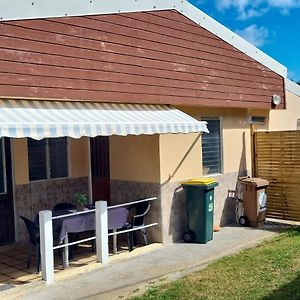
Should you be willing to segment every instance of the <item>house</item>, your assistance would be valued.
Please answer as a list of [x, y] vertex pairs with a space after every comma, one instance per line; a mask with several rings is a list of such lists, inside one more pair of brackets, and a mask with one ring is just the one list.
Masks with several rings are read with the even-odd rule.
[[[18, 216], [22, 215], [32, 218], [39, 210], [50, 209], [57, 202], [72, 202], [75, 191], [89, 194], [90, 200], [107, 200], [109, 205], [157, 195], [159, 200], [153, 203], [149, 219], [159, 222], [159, 226], [149, 229], [152, 241], [167, 243], [179, 240], [186, 227], [185, 199], [180, 185], [181, 181], [191, 177], [214, 176], [219, 183], [215, 199], [215, 223], [224, 225], [234, 221], [234, 204], [227, 191], [234, 190], [238, 176], [251, 174], [251, 151], [249, 117], [264, 117], [262, 128], [273, 129], [296, 129], [300, 114], [293, 107], [299, 108], [299, 88], [287, 79], [287, 71], [285, 67], [220, 24], [186, 1], [174, 0], [147, 0], [83, 1], [58, 0], [28, 3], [13, 0], [0, 2], [0, 134], [1, 138], [0, 177], [0, 245], [25, 241], [26, 231]], [[207, 130], [203, 121], [207, 122], [210, 134], [200, 133]], [[274, 100], [281, 100], [275, 106]]]

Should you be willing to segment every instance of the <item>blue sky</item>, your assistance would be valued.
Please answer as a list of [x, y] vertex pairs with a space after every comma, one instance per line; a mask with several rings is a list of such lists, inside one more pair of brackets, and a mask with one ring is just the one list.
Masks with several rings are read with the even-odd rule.
[[188, 0], [193, 4], [206, 13], [230, 29], [235, 32], [284, 65], [288, 68], [288, 77], [295, 81], [300, 81], [300, 0]]

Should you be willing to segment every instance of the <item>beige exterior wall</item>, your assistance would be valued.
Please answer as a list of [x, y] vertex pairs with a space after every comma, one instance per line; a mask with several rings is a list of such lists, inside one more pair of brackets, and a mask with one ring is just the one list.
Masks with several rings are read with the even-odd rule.
[[[214, 221], [215, 225], [224, 225], [235, 222], [235, 201], [230, 195], [230, 191], [235, 190], [238, 177], [250, 174], [251, 166], [251, 147], [249, 117], [249, 111], [246, 109], [222, 109], [187, 107], [177, 107], [181, 110], [194, 117], [199, 120], [206, 117], [219, 117], [221, 126], [221, 138], [223, 166], [220, 174], [216, 174], [208, 175], [215, 178], [219, 185], [215, 190], [215, 198]], [[164, 135], [160, 136], [160, 153], [162, 186], [161, 187], [161, 194], [162, 200], [161, 204], [162, 222], [162, 239], [164, 243], [169, 243], [181, 239], [182, 234], [187, 228], [185, 197], [182, 189], [178, 188], [181, 180], [188, 178], [203, 176], [202, 163], [202, 155], [201, 138], [196, 141], [198, 134], [189, 134], [187, 135]], [[174, 177], [170, 176], [174, 171], [172, 170], [176, 170]]]
[[297, 128], [297, 120], [300, 119], [300, 97], [294, 94], [287, 91], [286, 96], [286, 110], [274, 110], [270, 111], [270, 115], [269, 130], [273, 131], [282, 130], [296, 130]]
[[110, 154], [110, 176], [112, 180], [117, 180], [132, 181], [150, 183], [160, 183], [159, 141], [159, 135], [150, 135], [152, 136], [143, 135], [139, 136], [128, 136], [124, 137], [120, 136], [111, 136], [109, 140]]
[[69, 139], [69, 152], [70, 158], [69, 156], [70, 166], [70, 172], [69, 177], [73, 178], [86, 177], [88, 176], [89, 172], [89, 145], [88, 147], [89, 140], [87, 137], [83, 137], [79, 139]]
[[110, 170], [111, 180], [119, 180], [145, 182], [152, 183], [163, 183], [167, 181], [179, 181], [187, 178], [196, 177], [201, 175], [201, 140], [198, 134], [166, 134], [168, 135], [138, 136], [125, 136], [127, 137], [114, 136], [110, 137]]
[[166, 135], [160, 135], [159, 143], [160, 153], [160, 161], [161, 175], [160, 182], [164, 183], [168, 181], [173, 182], [185, 180], [189, 178], [197, 177], [201, 176], [202, 172], [202, 168], [201, 139], [201, 134], [168, 134]]
[[[223, 154], [222, 152], [223, 160], [223, 164], [222, 173], [229, 173], [241, 170], [251, 170], [251, 151], [250, 130], [250, 126], [248, 122], [249, 112], [245, 109], [222, 109], [206, 108], [184, 107], [178, 107], [183, 111], [200, 120], [206, 117], [220, 117], [221, 123], [221, 131]], [[201, 152], [201, 143], [199, 148]]]
[[251, 151], [250, 128], [247, 119], [247, 117], [244, 112], [240, 112], [231, 116], [226, 116], [226, 115], [222, 117], [223, 137], [223, 173], [228, 173], [245, 170], [251, 170]]
[[178, 108], [200, 120], [205, 117], [221, 117], [223, 156], [223, 174], [235, 172], [241, 170], [251, 170], [251, 144], [249, 118], [251, 116], [264, 116], [266, 120], [264, 125], [255, 125], [255, 130], [269, 130], [273, 131], [280, 130], [297, 130], [297, 120], [300, 119], [300, 97], [288, 92], [287, 91], [286, 100], [286, 110], [270, 110], [272, 111], [253, 109], [222, 109], [206, 108], [184, 107], [178, 107]]
[[14, 181], [15, 185], [20, 185], [29, 183], [28, 161], [27, 143], [27, 139], [23, 138], [24, 139], [11, 139], [12, 156]]

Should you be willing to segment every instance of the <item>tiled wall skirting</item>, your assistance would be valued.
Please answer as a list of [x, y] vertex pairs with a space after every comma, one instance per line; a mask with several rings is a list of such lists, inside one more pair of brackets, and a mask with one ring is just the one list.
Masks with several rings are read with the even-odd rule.
[[[151, 209], [146, 219], [146, 224], [159, 222], [159, 225], [147, 230], [149, 240], [153, 242], [162, 242], [166, 244], [178, 241], [182, 239], [182, 234], [187, 228], [187, 217], [184, 191], [178, 182], [166, 183], [162, 185], [155, 183], [134, 182], [113, 180], [112, 179], [110, 188], [111, 192], [111, 200], [110, 205], [129, 202], [150, 197], [157, 197], [158, 199], [152, 202]], [[18, 240], [22, 242], [27, 239], [25, 227], [18, 216], [22, 215], [32, 219], [39, 210], [50, 209], [58, 202], [73, 202], [75, 192], [81, 192], [88, 193], [88, 179], [84, 177], [73, 179], [61, 179], [36, 182], [32, 182], [28, 184], [16, 186], [15, 193], [15, 200], [17, 223]], [[235, 190], [238, 177], [246, 175], [247, 171], [236, 172], [219, 175], [215, 177], [219, 184], [215, 191], [215, 200], [214, 223], [223, 226], [235, 222], [235, 201], [231, 196], [230, 191]]]
[[215, 200], [214, 223], [218, 225], [223, 226], [234, 223], [236, 222], [235, 215], [235, 207], [236, 203], [235, 198], [231, 197], [234, 195], [230, 192], [236, 190], [238, 178], [243, 176], [247, 176], [248, 173], [245, 169], [244, 171], [228, 173], [220, 175], [214, 177], [219, 184], [215, 191]]
[[[158, 199], [151, 202], [151, 208], [145, 219], [145, 224], [157, 223], [160, 225], [147, 229], [147, 236], [150, 242], [162, 242], [161, 231], [162, 231], [161, 224], [161, 207], [160, 188], [160, 184], [153, 183], [135, 182], [123, 181], [115, 180], [111, 180], [110, 190], [111, 194], [110, 196], [111, 200], [110, 205], [112, 205], [135, 201], [141, 199], [153, 197], [157, 197]], [[141, 238], [141, 234], [137, 234], [137, 238]]]
[[51, 210], [56, 203], [63, 202], [67, 202], [74, 203], [74, 193], [79, 192], [88, 194], [88, 177], [82, 177], [80, 178], [69, 178], [30, 182], [29, 184], [19, 185], [15, 186], [15, 202], [17, 230], [17, 240], [22, 243], [27, 240], [27, 232], [23, 222], [19, 216], [24, 216], [32, 220], [40, 210]]
[[[187, 222], [186, 203], [184, 191], [181, 187], [179, 182], [166, 183], [162, 185], [158, 184], [138, 182], [116, 181], [111, 181], [111, 204], [125, 203], [143, 198], [157, 196], [158, 200], [154, 201], [146, 221], [146, 223], [159, 222], [159, 226], [148, 230], [151, 242], [162, 242], [166, 244], [181, 240], [183, 232], [187, 229]], [[235, 200], [232, 196], [231, 191], [235, 191], [238, 177], [248, 175], [246, 171], [223, 174], [214, 177], [219, 184], [215, 191], [214, 224], [224, 226], [235, 222]]]
[[[187, 218], [185, 194], [178, 181], [173, 183], [167, 183], [161, 186], [162, 212], [162, 235], [164, 243], [172, 243], [181, 240], [183, 232], [187, 229]], [[214, 224], [224, 226], [235, 222], [235, 198], [232, 197], [233, 193], [230, 191], [235, 191], [237, 183], [238, 177], [244, 176], [248, 175], [246, 169], [245, 171], [235, 172], [215, 176], [216, 181], [220, 184], [215, 189]]]

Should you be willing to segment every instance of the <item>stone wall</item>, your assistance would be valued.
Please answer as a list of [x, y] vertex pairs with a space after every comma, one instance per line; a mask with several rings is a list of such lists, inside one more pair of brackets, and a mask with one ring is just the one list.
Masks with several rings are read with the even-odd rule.
[[170, 183], [166, 183], [161, 186], [161, 193], [162, 205], [161, 203], [162, 211], [162, 224], [163, 229], [162, 234], [164, 244], [167, 244], [181, 240], [183, 232], [187, 230], [187, 219], [186, 200], [185, 196], [184, 191], [179, 182], [174, 182]]
[[[147, 235], [149, 242], [162, 242], [162, 238], [161, 234], [162, 230], [161, 213], [161, 203], [160, 188], [160, 184], [139, 182], [135, 182], [116, 180], [111, 180], [111, 184], [110, 189], [111, 193], [110, 198], [110, 205], [113, 205], [135, 201], [142, 199], [153, 197], [157, 197], [158, 199], [151, 202], [151, 207], [149, 212], [146, 216], [145, 220], [145, 224], [158, 223], [158, 225], [147, 229]], [[141, 236], [137, 235], [140, 240]]]
[[27, 184], [19, 185], [15, 186], [15, 200], [16, 220], [17, 226], [16, 230], [17, 234], [17, 241], [22, 243], [28, 239], [27, 232], [23, 221], [18, 217], [23, 216], [32, 220], [39, 211], [44, 210], [51, 210], [56, 203], [63, 202], [74, 203], [74, 193], [79, 192], [88, 194], [88, 177], [82, 177], [80, 178], [71, 178], [55, 179], [40, 181], [34, 181]]
[[235, 194], [231, 192], [236, 190], [238, 178], [247, 175], [247, 171], [246, 170], [242, 171], [223, 174], [214, 177], [219, 184], [215, 191], [215, 197], [214, 220], [215, 225], [225, 226], [236, 222], [235, 215], [235, 209], [236, 203], [234, 195]]
[[[183, 232], [187, 230], [188, 226], [187, 220], [186, 201], [184, 191], [181, 186], [180, 182], [169, 182], [160, 186], [161, 208], [161, 232], [162, 242], [165, 244], [176, 242], [182, 239]], [[248, 175], [245, 169], [244, 171], [235, 172], [219, 175], [214, 177], [219, 184], [215, 191], [214, 223], [216, 225], [225, 226], [236, 222], [235, 215], [235, 208], [236, 202], [232, 191], [236, 191], [237, 182], [239, 177]]]
[[[184, 191], [179, 182], [169, 182], [162, 185], [138, 182], [117, 181], [113, 180], [111, 183], [111, 205], [129, 202], [148, 197], [158, 197], [158, 200], [152, 202], [152, 207], [146, 219], [146, 224], [157, 222], [160, 224], [148, 230], [149, 234], [149, 240], [152, 242], [161, 242], [167, 244], [182, 240], [182, 234], [188, 227], [187, 219], [186, 202]], [[236, 172], [219, 175], [214, 177], [219, 184], [215, 191], [214, 225], [226, 226], [235, 222], [235, 199], [232, 192], [236, 190], [237, 181], [239, 177], [247, 175], [247, 171]]]
[[[179, 182], [171, 182], [160, 185], [155, 183], [134, 182], [115, 180], [111, 180], [111, 198], [110, 205], [125, 203], [151, 197], [157, 197], [158, 199], [152, 202], [151, 208], [145, 219], [145, 223], [148, 224], [157, 222], [160, 225], [147, 229], [149, 242], [161, 242], [165, 244], [176, 242], [182, 239], [182, 234], [187, 228], [187, 223], [186, 202], [184, 192]], [[75, 192], [81, 192], [88, 193], [88, 177], [72, 179], [71, 178], [32, 182], [28, 184], [15, 186], [15, 201], [17, 224], [18, 241], [23, 242], [27, 239], [27, 233], [24, 225], [19, 216], [21, 215], [33, 219], [40, 210], [51, 209], [56, 203], [63, 202], [73, 202]], [[215, 191], [214, 224], [224, 226], [235, 222], [235, 202], [231, 195], [230, 191], [235, 191], [238, 177], [247, 175], [246, 171], [223, 174], [214, 177], [219, 184]]]

